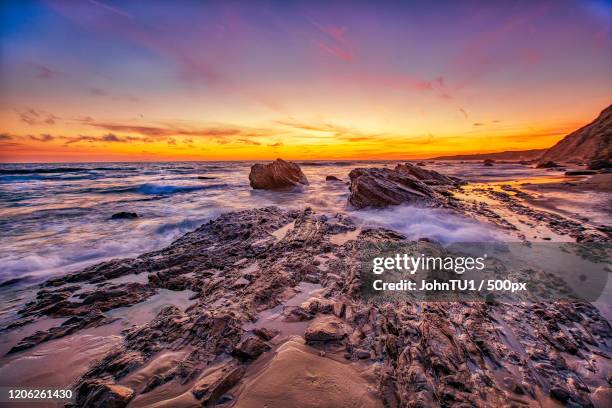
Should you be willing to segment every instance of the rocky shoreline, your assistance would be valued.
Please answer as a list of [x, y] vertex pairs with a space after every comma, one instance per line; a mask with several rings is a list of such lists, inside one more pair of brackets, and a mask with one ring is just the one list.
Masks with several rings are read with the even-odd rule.
[[[459, 302], [406, 302], [379, 304], [368, 303], [361, 297], [359, 255], [367, 244], [386, 242], [408, 242], [405, 236], [389, 229], [360, 227], [347, 215], [324, 216], [309, 209], [286, 211], [273, 206], [224, 214], [163, 248], [134, 258], [112, 260], [45, 282], [34, 298], [20, 310], [20, 318], [4, 331], [47, 317], [65, 319], [61, 324], [25, 337], [10, 350], [9, 354], [21, 353], [40, 344], [84, 330], [109, 324], [116, 319], [109, 312], [143, 302], [162, 290], [193, 292], [193, 304], [184, 310], [166, 305], [152, 321], [123, 329], [123, 343], [98, 360], [73, 384], [77, 394], [74, 407], [168, 406], [285, 407], [298, 402], [328, 400], [340, 407], [515, 406], [603, 406], [612, 399], [610, 342], [612, 335], [610, 324], [591, 303], [563, 301], [549, 303]], [[474, 196], [481, 194], [497, 204], [463, 199], [467, 187], [457, 180], [413, 166], [399, 165], [394, 169], [357, 169], [352, 171], [349, 202], [357, 207], [393, 205], [405, 202], [432, 205], [475, 218], [483, 218], [511, 231], [519, 229], [495, 211], [504, 208], [523, 217], [520, 222], [539, 223], [578, 241], [609, 241], [609, 232], [587, 227], [556, 214], [537, 211], [518, 202], [524, 192], [509, 186], [501, 191], [484, 189], [469, 192]], [[279, 371], [292, 369], [295, 375], [285, 378]]]

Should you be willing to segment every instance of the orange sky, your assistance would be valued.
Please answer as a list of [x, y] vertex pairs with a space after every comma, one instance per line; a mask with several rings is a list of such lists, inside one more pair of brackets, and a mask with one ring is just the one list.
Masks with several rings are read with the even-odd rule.
[[0, 162], [140, 161], [274, 159], [410, 159], [452, 154], [547, 148], [571, 131], [592, 121], [612, 100], [612, 44], [609, 25], [610, 7], [600, 2], [534, 2], [527, 6], [457, 2], [450, 5], [402, 5], [383, 2], [375, 8], [365, 5], [353, 8], [342, 2], [325, 4], [300, 2], [284, 7], [260, 6], [248, 3], [153, 2], [145, 8], [116, 1], [83, 2], [77, 8], [59, 0], [4, 3], [0, 15], [5, 28], [0, 43]]

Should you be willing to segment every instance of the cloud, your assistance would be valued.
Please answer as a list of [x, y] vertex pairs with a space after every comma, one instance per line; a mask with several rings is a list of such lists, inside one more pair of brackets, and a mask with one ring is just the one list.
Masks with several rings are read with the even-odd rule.
[[89, 0], [90, 3], [100, 7], [107, 11], [117, 14], [123, 17], [126, 17], [131, 18], [131, 15], [124, 10], [113, 6], [111, 6], [100, 1], [94, 0]]
[[140, 142], [147, 143], [152, 141], [145, 138], [129, 136], [118, 136], [112, 133], [110, 133], [100, 136], [81, 135], [75, 136], [60, 136], [57, 138], [65, 141], [65, 145], [77, 143], [81, 142], [96, 143], [119, 143], [136, 142]]
[[353, 58], [353, 54], [348, 50], [342, 48], [342, 47], [331, 45], [326, 44], [322, 42], [315, 42], [319, 48], [332, 55], [347, 62], [352, 62]]
[[459, 110], [464, 116], [466, 120], [468, 118], [468, 114], [464, 109], [460, 107]]
[[122, 100], [132, 102], [137, 102], [141, 100], [135, 96], [129, 95], [115, 95], [103, 89], [95, 87], [91, 87], [87, 88], [87, 92], [92, 95], [100, 97], [105, 97], [114, 100]]
[[114, 134], [110, 133], [103, 136], [102, 137], [102, 141], [109, 142], [125, 142], [126, 140], [120, 138]]
[[59, 117], [49, 112], [41, 110], [37, 110], [32, 108], [28, 108], [21, 110], [15, 110], [21, 121], [30, 125], [55, 125], [56, 121], [60, 119]]
[[241, 139], [236, 139], [236, 141], [241, 143], [244, 144], [258, 146], [262, 145], [261, 144], [261, 143], [256, 141], [244, 138], [239, 138]]
[[42, 64], [36, 63], [29, 64], [32, 69], [34, 77], [40, 79], [49, 79], [57, 77], [63, 75], [63, 73], [47, 66]]
[[40, 134], [40, 136], [28, 135], [29, 139], [36, 141], [43, 142], [47, 142], [51, 141], [55, 139], [55, 136], [54, 136], [50, 134]]
[[277, 142], [275, 143], [266, 145], [269, 147], [274, 147], [272, 148], [279, 147], [283, 146], [285, 145], [281, 142]]
[[94, 87], [90, 87], [89, 89], [88, 87], [88, 92], [93, 95], [100, 96], [106, 96], [107, 94], [105, 91], [99, 88]]
[[485, 124], [480, 122], [477, 122], [473, 123], [473, 126], [479, 127], [480, 126], [484, 126]]
[[329, 26], [324, 26], [310, 19], [310, 23], [317, 29], [318, 33], [323, 34], [320, 39], [313, 40], [316, 45], [322, 50], [329, 54], [347, 62], [352, 62], [355, 53], [351, 49], [350, 45], [347, 41], [345, 36], [348, 30], [347, 27]]
[[160, 137], [170, 136], [217, 137], [237, 136], [246, 130], [235, 127], [216, 127], [194, 128], [186, 128], [172, 125], [166, 126], [139, 125], [115, 123], [97, 122], [93, 121], [83, 121], [83, 123], [89, 126], [104, 129], [113, 132], [127, 132], [140, 134], [145, 136]]
[[0, 136], [0, 141], [6, 141], [14, 139], [12, 138], [14, 137], [6, 133], [1, 133]]
[[321, 32], [325, 34], [334, 40], [339, 43], [345, 43], [346, 41], [345, 35], [348, 31], [347, 27], [343, 26], [323, 26], [315, 21], [310, 20], [311, 24], [312, 24]]

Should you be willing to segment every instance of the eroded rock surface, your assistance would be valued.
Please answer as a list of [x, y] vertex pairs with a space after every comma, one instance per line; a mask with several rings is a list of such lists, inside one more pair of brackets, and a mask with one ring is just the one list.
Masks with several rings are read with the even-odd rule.
[[292, 162], [288, 162], [281, 159], [278, 159], [273, 162], [268, 164], [256, 164], [251, 167], [249, 178], [251, 187], [255, 189], [267, 189], [271, 190], [288, 188], [300, 185], [309, 185], [308, 180], [301, 170], [298, 164]]
[[348, 201], [354, 208], [374, 207], [379, 208], [406, 203], [427, 206], [438, 206], [442, 196], [432, 188], [409, 173], [385, 168], [358, 168], [351, 171], [349, 175], [351, 181], [350, 188], [350, 195]]
[[[612, 338], [611, 326], [592, 304], [576, 301], [504, 303], [503, 299], [486, 303], [397, 301], [384, 303], [367, 303], [362, 297], [359, 255], [371, 243], [405, 242], [407, 238], [396, 232], [378, 228], [361, 228], [356, 236], [337, 245], [331, 237], [357, 229], [349, 217], [342, 215], [328, 217], [309, 210], [287, 211], [273, 207], [228, 213], [179, 238], [168, 247], [130, 259], [109, 261], [46, 283], [35, 301], [23, 308], [24, 316], [77, 316], [84, 319], [95, 311], [110, 310], [151, 295], [160, 288], [195, 291], [194, 304], [184, 310], [171, 306], [163, 307], [151, 322], [125, 328], [123, 343], [94, 364], [76, 383], [76, 406], [124, 406], [146, 396], [148, 403], [165, 402], [168, 407], [178, 400], [206, 406], [231, 401], [238, 407], [291, 406], [291, 401], [304, 401], [316, 406], [322, 395], [340, 406], [393, 407], [466, 406], [503, 406], [511, 401], [518, 406], [548, 405], [552, 401], [573, 406], [591, 406], [610, 395], [609, 369], [611, 360], [608, 345]], [[426, 199], [446, 197], [410, 175], [378, 169], [356, 174], [400, 184], [407, 178], [413, 184], [403, 187]], [[285, 321], [284, 305], [300, 294], [299, 286], [305, 282], [316, 285], [321, 289], [293, 304], [306, 315], [305, 321]], [[141, 273], [148, 275], [148, 284], [123, 284], [135, 295], [131, 296], [106, 280]], [[173, 353], [173, 363], [148, 372], [145, 367], [164, 353]], [[266, 327], [266, 313], [278, 309], [279, 328]], [[282, 332], [290, 329], [298, 333], [298, 341]], [[68, 325], [80, 331], [78, 319]], [[500, 264], [500, 276], [510, 275]], [[138, 381], [129, 375], [139, 372]], [[236, 285], [242, 278], [249, 283]]]

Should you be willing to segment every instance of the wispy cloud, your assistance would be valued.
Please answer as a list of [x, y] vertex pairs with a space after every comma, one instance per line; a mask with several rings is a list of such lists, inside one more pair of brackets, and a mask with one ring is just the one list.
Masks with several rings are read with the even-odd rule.
[[51, 135], [52, 134], [44, 133], [46, 134], [41, 134], [38, 136], [32, 135], [28, 135], [29, 139], [34, 141], [43, 142], [47, 142], [55, 140], [55, 136]]
[[64, 74], [63, 73], [48, 66], [42, 64], [36, 63], [30, 63], [29, 65], [32, 71], [33, 77], [40, 79], [49, 79], [58, 77]]
[[354, 52], [351, 46], [346, 39], [347, 27], [331, 26], [325, 26], [313, 20], [309, 20], [311, 24], [315, 27], [320, 35], [313, 41], [321, 50], [346, 62], [352, 62], [354, 56]]
[[55, 125], [56, 121], [60, 119], [59, 117], [49, 112], [43, 110], [39, 110], [32, 108], [27, 108], [22, 110], [16, 109], [15, 111], [21, 121], [30, 125]]
[[120, 100], [132, 102], [139, 102], [141, 99], [132, 95], [124, 94], [118, 95], [120, 94], [114, 94], [110, 92], [100, 88], [96, 87], [91, 87], [86, 89], [88, 93], [95, 96], [108, 98], [108, 99], [120, 101]]

